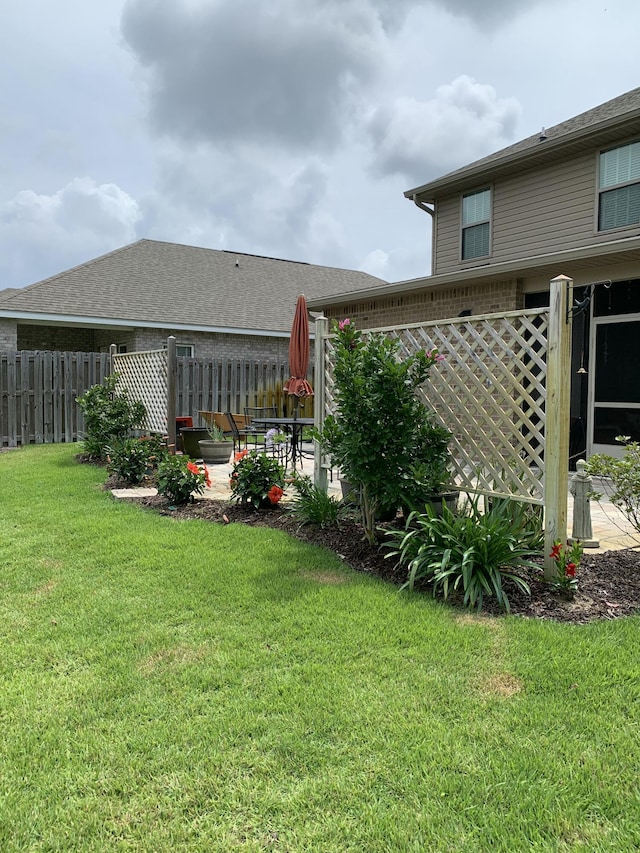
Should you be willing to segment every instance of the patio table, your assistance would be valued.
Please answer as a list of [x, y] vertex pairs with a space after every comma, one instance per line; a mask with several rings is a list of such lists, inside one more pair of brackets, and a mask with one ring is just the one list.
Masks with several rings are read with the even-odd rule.
[[292, 468], [295, 470], [298, 459], [302, 459], [302, 454], [300, 446], [303, 428], [314, 424], [314, 418], [306, 417], [301, 417], [297, 418], [291, 417], [265, 416], [267, 417], [256, 417], [252, 419], [252, 423], [269, 428], [282, 428], [283, 431], [291, 434], [291, 460]]

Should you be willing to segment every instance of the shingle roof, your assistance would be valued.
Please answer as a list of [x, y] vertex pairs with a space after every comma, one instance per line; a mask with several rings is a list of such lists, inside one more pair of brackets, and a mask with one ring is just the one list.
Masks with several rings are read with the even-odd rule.
[[414, 189], [408, 190], [403, 194], [410, 199], [415, 195], [426, 202], [430, 194], [440, 194], [444, 190], [456, 188], [464, 181], [490, 173], [494, 175], [502, 168], [517, 168], [526, 160], [536, 159], [540, 160], [558, 155], [558, 148], [568, 149], [569, 144], [600, 133], [604, 143], [608, 129], [623, 124], [628, 125], [629, 134], [640, 131], [640, 86], [591, 109], [545, 130], [543, 140], [540, 132]]
[[381, 279], [361, 272], [220, 250], [215, 250], [144, 239], [9, 294], [0, 300], [0, 317], [22, 312], [123, 321], [223, 328], [288, 332], [299, 293], [311, 298], [367, 288], [384, 283]]

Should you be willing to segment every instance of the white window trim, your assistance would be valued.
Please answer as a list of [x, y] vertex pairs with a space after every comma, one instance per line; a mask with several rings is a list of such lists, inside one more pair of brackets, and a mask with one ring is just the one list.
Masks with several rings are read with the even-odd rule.
[[[465, 265], [477, 266], [477, 262], [491, 257], [492, 253], [493, 223], [493, 211], [494, 191], [493, 184], [481, 186], [476, 189], [463, 192], [460, 197], [460, 220], [459, 243], [459, 252], [460, 262]], [[471, 258], [463, 258], [463, 251], [464, 241], [463, 237], [465, 229], [486, 223], [489, 225], [489, 233], [488, 250], [487, 254], [477, 255]], [[489, 215], [488, 219], [472, 223], [468, 225], [463, 225], [463, 212], [464, 198], [487, 191], [490, 193], [489, 206]]]
[[640, 184], [640, 180], [625, 181], [611, 186], [602, 187], [600, 184], [601, 160], [602, 155], [614, 150], [623, 148], [630, 145], [640, 142], [639, 138], [634, 137], [616, 145], [606, 147], [599, 150], [596, 157], [596, 204], [594, 229], [596, 234], [606, 235], [640, 228], [640, 223], [637, 222], [606, 229], [600, 229], [600, 209], [601, 197], [605, 193], [621, 189], [627, 186], [632, 186]]

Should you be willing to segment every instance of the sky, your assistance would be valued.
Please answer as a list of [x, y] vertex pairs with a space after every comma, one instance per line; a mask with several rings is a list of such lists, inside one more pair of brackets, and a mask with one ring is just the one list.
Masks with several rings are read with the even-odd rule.
[[639, 0], [241, 0], [26, 0], [3, 8], [0, 51], [0, 288], [25, 286], [130, 243], [147, 238], [361, 270], [393, 282], [429, 275], [431, 219], [402, 193], [640, 85], [637, 40], [640, 24]]

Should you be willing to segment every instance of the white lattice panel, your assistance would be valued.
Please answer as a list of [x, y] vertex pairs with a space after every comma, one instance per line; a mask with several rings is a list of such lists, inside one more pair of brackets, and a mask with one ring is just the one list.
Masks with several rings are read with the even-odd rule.
[[[428, 381], [420, 391], [426, 405], [434, 411], [436, 420], [452, 432], [451, 451], [456, 482], [470, 490], [486, 493], [508, 495], [537, 503], [542, 503], [548, 308], [459, 319], [373, 330], [392, 336], [400, 341], [399, 355], [405, 357], [419, 351], [437, 349], [445, 359], [432, 368]], [[334, 410], [332, 363], [334, 343], [328, 338], [325, 347], [326, 414]]]
[[114, 370], [119, 376], [118, 386], [126, 389], [131, 400], [141, 400], [147, 409], [146, 428], [152, 432], [167, 433], [167, 350], [157, 350], [153, 351], [116, 354], [114, 358]]

